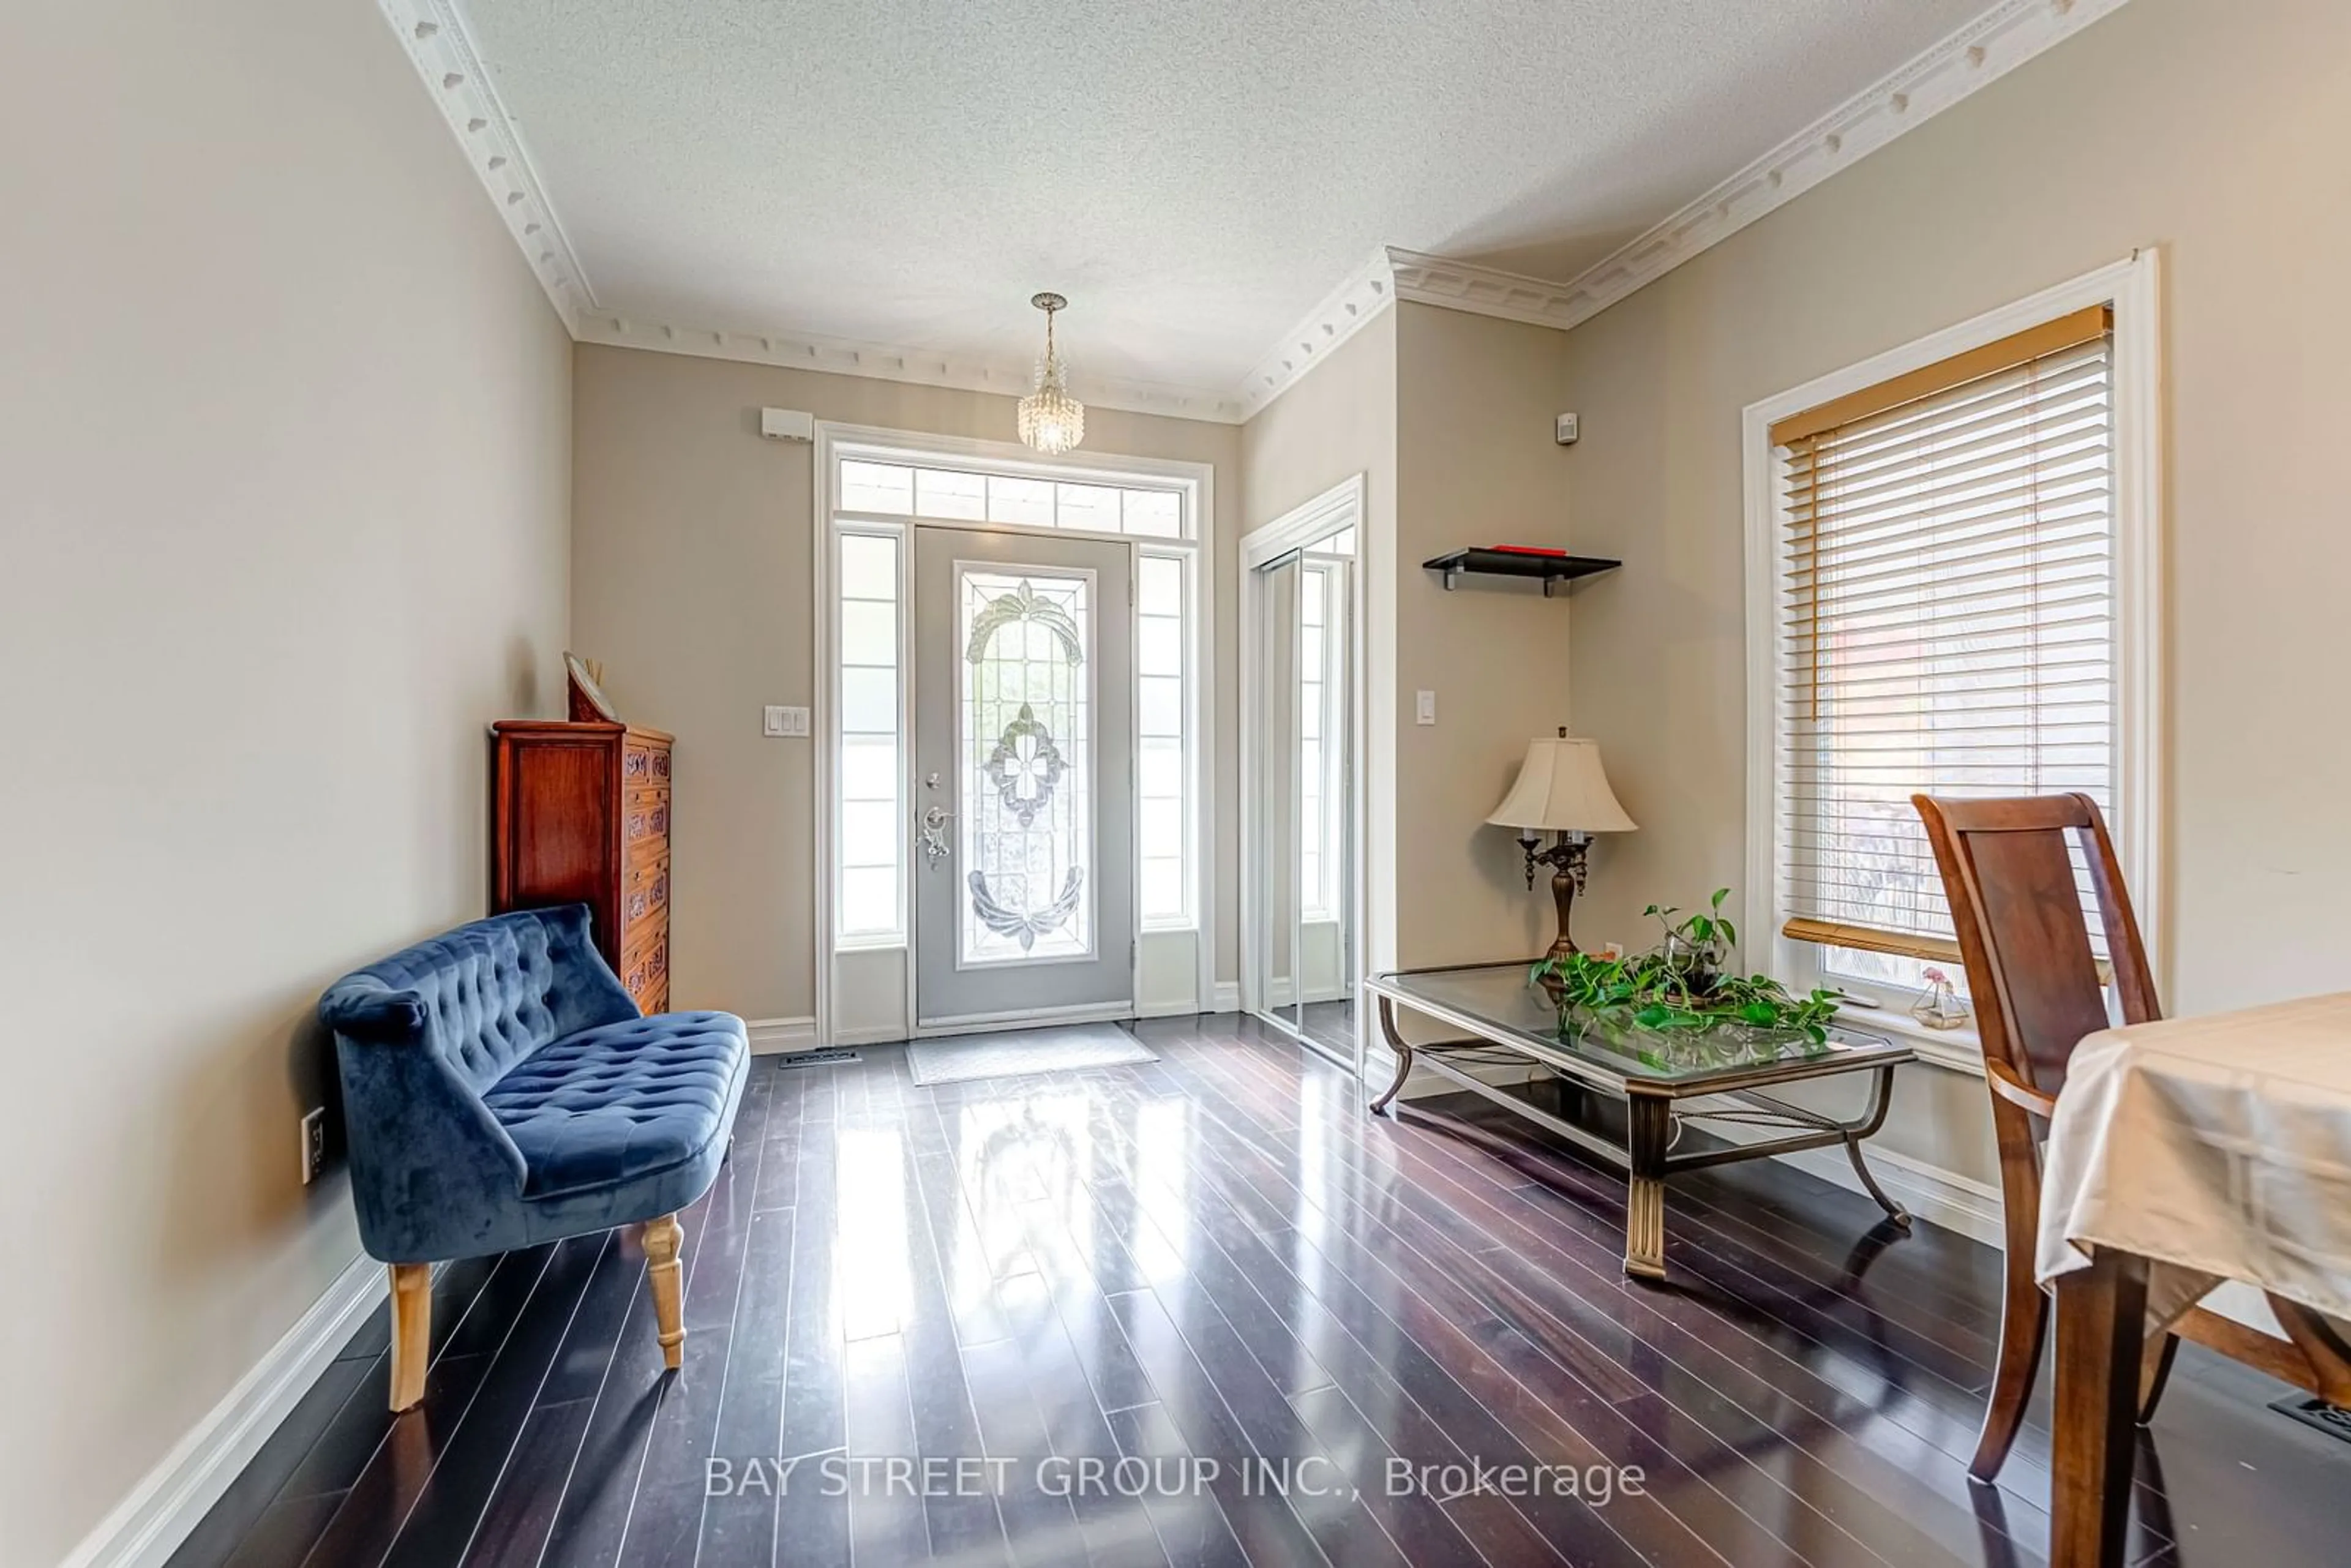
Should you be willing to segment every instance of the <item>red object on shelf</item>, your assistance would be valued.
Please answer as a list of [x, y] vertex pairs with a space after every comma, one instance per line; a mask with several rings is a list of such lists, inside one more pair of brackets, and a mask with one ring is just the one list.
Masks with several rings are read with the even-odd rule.
[[1519, 545], [1491, 545], [1484, 548], [1499, 552], [1521, 555], [1547, 557], [1564, 559], [1571, 553], [1563, 549]]

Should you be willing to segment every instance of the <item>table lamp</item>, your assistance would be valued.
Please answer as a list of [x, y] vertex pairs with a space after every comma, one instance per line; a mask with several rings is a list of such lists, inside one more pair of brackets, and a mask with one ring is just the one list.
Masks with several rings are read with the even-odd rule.
[[[1510, 790], [1487, 820], [1490, 824], [1517, 828], [1525, 855], [1528, 887], [1532, 888], [1537, 864], [1552, 866], [1559, 933], [1544, 956], [1557, 959], [1577, 951], [1570, 933], [1571, 904], [1584, 884], [1589, 838], [1594, 832], [1635, 831], [1636, 827], [1614, 797], [1605, 777], [1596, 742], [1570, 737], [1562, 727], [1554, 737], [1533, 739]], [[1550, 850], [1539, 849], [1541, 832], [1548, 831], [1558, 835]]]

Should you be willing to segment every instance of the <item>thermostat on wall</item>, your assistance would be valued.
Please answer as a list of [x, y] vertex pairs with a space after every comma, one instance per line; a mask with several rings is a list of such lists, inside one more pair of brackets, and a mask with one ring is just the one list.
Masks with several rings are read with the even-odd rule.
[[764, 407], [761, 412], [761, 434], [766, 438], [808, 442], [813, 442], [815, 422], [811, 413]]

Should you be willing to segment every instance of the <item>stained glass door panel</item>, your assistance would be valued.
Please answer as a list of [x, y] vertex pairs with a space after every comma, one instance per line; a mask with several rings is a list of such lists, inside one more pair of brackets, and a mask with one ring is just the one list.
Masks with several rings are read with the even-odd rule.
[[1096, 594], [1092, 574], [957, 565], [958, 637], [961, 646], [958, 752], [965, 897], [958, 915], [958, 961], [962, 966], [1092, 956], [1093, 949], [1091, 717]]
[[913, 795], [918, 1025], [935, 1030], [1130, 1003], [1134, 920], [1131, 550], [1125, 545], [1001, 535], [924, 525], [915, 530], [915, 759]]

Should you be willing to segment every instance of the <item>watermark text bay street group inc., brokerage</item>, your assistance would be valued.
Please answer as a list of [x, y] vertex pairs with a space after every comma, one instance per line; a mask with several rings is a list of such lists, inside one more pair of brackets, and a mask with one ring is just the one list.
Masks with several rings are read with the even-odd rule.
[[[833, 1450], [789, 1458], [712, 1456], [705, 1460], [705, 1493], [711, 1497], [779, 1497], [802, 1490], [825, 1497], [987, 1497], [1029, 1490], [1046, 1496], [1191, 1497], [1223, 1490], [1248, 1496], [1320, 1498], [1356, 1496], [1367, 1490], [1322, 1456], [1290, 1458], [1186, 1456], [1113, 1458], [1053, 1456], [1030, 1460], [1008, 1457], [853, 1457]], [[1468, 1495], [1570, 1498], [1602, 1508], [1619, 1497], [1646, 1495], [1646, 1475], [1638, 1466], [1492, 1464], [1475, 1458], [1430, 1464], [1392, 1456], [1384, 1461], [1374, 1484], [1385, 1497], [1426, 1496], [1440, 1502]]]

